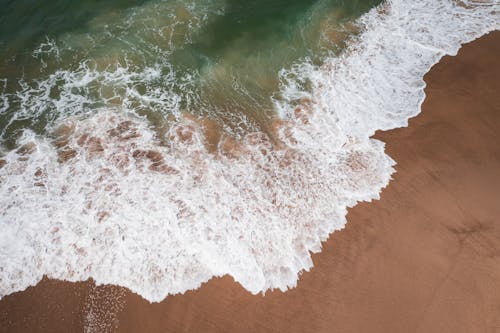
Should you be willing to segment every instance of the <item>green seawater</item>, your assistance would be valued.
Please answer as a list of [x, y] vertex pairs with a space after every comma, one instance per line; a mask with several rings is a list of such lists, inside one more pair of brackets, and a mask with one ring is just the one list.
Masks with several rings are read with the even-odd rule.
[[338, 54], [345, 46], [346, 39], [358, 32], [353, 23], [358, 17], [381, 2], [377, 0], [210, 0], [92, 0], [57, 1], [37, 0], [0, 0], [0, 143], [11, 148], [21, 132], [28, 128], [43, 135], [56, 121], [76, 115], [86, 115], [107, 108], [123, 109], [148, 118], [154, 126], [187, 113], [216, 120], [222, 128], [234, 134], [257, 129], [265, 130], [275, 113], [273, 99], [279, 99], [279, 72], [305, 59], [319, 65], [324, 57]]

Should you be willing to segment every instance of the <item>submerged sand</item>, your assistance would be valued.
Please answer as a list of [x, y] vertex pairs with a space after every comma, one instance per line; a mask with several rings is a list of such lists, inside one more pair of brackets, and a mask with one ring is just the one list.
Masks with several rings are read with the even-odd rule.
[[427, 95], [420, 115], [410, 120], [409, 127], [377, 133], [376, 137], [387, 143], [387, 153], [398, 162], [394, 179], [382, 193], [380, 201], [360, 204], [349, 211], [347, 228], [333, 234], [325, 244], [322, 252], [313, 256], [315, 267], [302, 275], [296, 288], [285, 293], [277, 291], [253, 296], [228, 277], [212, 280], [197, 290], [170, 297], [158, 304], [152, 304], [123, 288], [108, 286], [96, 287], [92, 282], [70, 283], [44, 279], [35, 287], [6, 297], [0, 301], [0, 332], [248, 332], [500, 332], [500, 96], [500, 32], [493, 32], [463, 47], [457, 57], [446, 57], [426, 75]]

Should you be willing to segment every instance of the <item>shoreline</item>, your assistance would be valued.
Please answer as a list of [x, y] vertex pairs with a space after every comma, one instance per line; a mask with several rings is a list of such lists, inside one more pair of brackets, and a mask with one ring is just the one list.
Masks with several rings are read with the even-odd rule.
[[499, 329], [500, 293], [495, 286], [500, 285], [500, 268], [497, 261], [500, 256], [500, 211], [495, 201], [500, 184], [500, 148], [497, 143], [500, 130], [500, 111], [496, 94], [499, 90], [500, 64], [495, 55], [500, 53], [500, 32], [496, 31], [463, 46], [456, 57], [446, 56], [426, 74], [426, 97], [420, 114], [409, 121], [409, 126], [385, 132], [378, 132], [374, 137], [386, 143], [386, 151], [397, 163], [393, 179], [381, 194], [381, 200], [359, 204], [349, 210], [345, 229], [332, 234], [320, 253], [313, 255], [314, 267], [301, 275], [296, 288], [283, 293], [279, 291], [268, 292], [264, 297], [251, 295], [229, 277], [213, 279], [199, 289], [152, 304], [122, 288], [110, 286], [95, 287], [91, 282], [72, 283], [43, 279], [37, 286], [5, 297], [0, 302], [0, 331], [82, 331], [85, 326], [97, 331], [150, 332], [302, 332], [307, 331], [328, 332], [333, 329], [343, 332], [371, 331], [473, 332]]

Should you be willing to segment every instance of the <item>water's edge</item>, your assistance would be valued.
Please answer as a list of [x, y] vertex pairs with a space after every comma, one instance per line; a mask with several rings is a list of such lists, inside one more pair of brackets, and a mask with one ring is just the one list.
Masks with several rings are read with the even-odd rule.
[[[126, 287], [150, 301], [159, 302], [169, 295], [196, 288], [213, 277], [230, 275], [252, 294], [275, 288], [285, 290], [296, 285], [299, 273], [312, 267], [310, 252], [318, 252], [331, 233], [344, 227], [347, 209], [362, 201], [377, 199], [392, 177], [394, 161], [384, 153], [384, 143], [371, 138], [376, 130], [388, 130], [408, 126], [408, 119], [417, 115], [425, 98], [423, 77], [444, 55], [456, 55], [462, 45], [500, 27], [499, 2], [420, 1], [416, 3], [394, 0], [370, 11], [359, 20], [366, 29], [341, 57], [328, 59], [321, 67], [302, 62], [281, 73], [283, 102], [277, 101], [275, 106], [282, 118], [274, 126], [279, 148], [255, 132], [236, 143], [227, 138], [221, 145], [224, 153], [214, 157], [205, 144], [203, 134], [209, 125], [186, 118], [165, 131], [175, 144], [165, 147], [142, 119], [119, 110], [105, 111], [84, 120], [67, 120], [56, 144], [27, 130], [19, 143], [22, 148], [7, 153], [0, 171], [0, 207], [4, 212], [4, 227], [0, 234], [1, 253], [0, 297], [36, 284], [44, 275], [55, 279], [78, 281], [93, 278], [97, 284], [114, 284]], [[313, 89], [301, 89], [304, 82]]]

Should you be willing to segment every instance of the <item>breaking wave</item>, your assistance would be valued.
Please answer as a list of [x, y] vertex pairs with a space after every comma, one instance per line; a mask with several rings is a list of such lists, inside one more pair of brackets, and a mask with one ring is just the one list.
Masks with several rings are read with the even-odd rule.
[[[326, 59], [320, 67], [304, 61], [281, 71], [281, 90], [274, 100], [277, 117], [266, 132], [255, 131], [237, 137], [222, 131], [219, 124], [209, 119], [182, 114], [176, 120], [154, 127], [147, 118], [131, 111], [128, 103], [119, 103], [115, 107], [94, 105], [90, 115], [71, 115], [56, 121], [48, 137], [25, 130], [15, 149], [7, 152], [0, 160], [0, 297], [38, 283], [42, 276], [73, 281], [93, 279], [102, 284], [109, 283], [127, 287], [150, 301], [159, 301], [170, 295], [196, 288], [214, 276], [230, 275], [250, 292], [257, 293], [276, 288], [285, 290], [296, 285], [299, 273], [312, 267], [310, 252], [320, 252], [322, 243], [334, 231], [345, 227], [347, 209], [358, 202], [377, 199], [382, 188], [387, 185], [393, 172], [394, 161], [384, 153], [383, 142], [369, 138], [377, 130], [386, 130], [407, 125], [407, 119], [419, 113], [424, 96], [423, 76], [443, 55], [456, 53], [461, 45], [499, 27], [499, 2], [430, 0], [414, 1], [393, 0], [373, 9], [359, 20], [364, 32], [351, 40], [349, 48], [340, 56]], [[176, 96], [154, 89], [158, 97], [145, 102], [171, 106], [177, 103]], [[68, 82], [80, 82], [91, 75], [103, 76], [98, 81], [115, 80], [104, 73], [81, 67], [77, 78]], [[25, 97], [25, 109], [31, 112], [51, 101], [46, 93], [47, 100]], [[62, 108], [86, 108], [90, 103], [69, 97], [67, 104], [60, 98], [57, 105]], [[120, 79], [127, 75], [155, 75], [154, 70], [140, 74], [117, 72]]]

